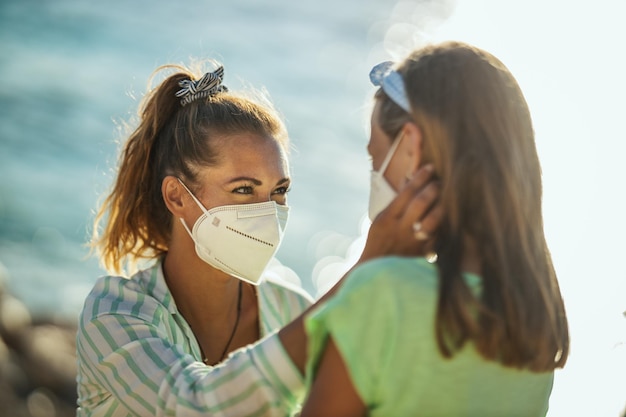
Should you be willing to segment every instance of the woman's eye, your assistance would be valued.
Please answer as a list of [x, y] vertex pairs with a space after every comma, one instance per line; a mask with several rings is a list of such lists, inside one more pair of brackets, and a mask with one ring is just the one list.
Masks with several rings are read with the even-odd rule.
[[287, 194], [290, 190], [290, 188], [286, 187], [280, 187], [275, 190], [274, 190], [273, 194], [277, 194], [282, 195]]
[[241, 194], [252, 194], [253, 190], [253, 187], [251, 186], [243, 186], [235, 188], [232, 192], [234, 193]]

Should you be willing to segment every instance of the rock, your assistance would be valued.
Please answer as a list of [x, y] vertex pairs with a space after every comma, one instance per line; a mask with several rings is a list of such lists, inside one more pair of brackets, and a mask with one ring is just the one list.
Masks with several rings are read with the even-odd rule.
[[75, 323], [61, 323], [46, 319], [33, 318], [24, 303], [8, 293], [6, 286], [6, 270], [0, 263], [0, 417], [74, 417], [76, 413], [76, 375], [75, 342], [76, 328]]

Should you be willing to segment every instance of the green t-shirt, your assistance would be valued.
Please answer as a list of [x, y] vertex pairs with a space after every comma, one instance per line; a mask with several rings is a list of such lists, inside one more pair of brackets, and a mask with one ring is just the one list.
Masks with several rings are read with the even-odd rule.
[[[416, 416], [499, 416], [542, 416], [546, 415], [553, 379], [553, 372], [535, 373], [510, 368], [482, 358], [470, 342], [451, 359], [446, 359], [440, 354], [435, 336], [435, 321], [438, 297], [438, 273], [436, 267], [423, 258], [387, 257], [368, 262], [355, 269], [335, 296], [311, 314], [305, 323], [309, 339], [309, 361], [307, 365], [307, 390], [311, 385], [315, 369], [329, 335], [333, 338], [345, 362], [356, 390], [369, 410], [371, 416], [399, 417]], [[480, 291], [480, 277], [468, 274], [464, 278], [473, 290]]]

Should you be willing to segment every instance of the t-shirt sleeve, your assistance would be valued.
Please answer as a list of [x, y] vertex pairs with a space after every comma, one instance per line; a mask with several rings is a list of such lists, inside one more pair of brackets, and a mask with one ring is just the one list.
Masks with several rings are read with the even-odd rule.
[[353, 271], [336, 295], [309, 315], [305, 322], [306, 329], [309, 339], [308, 362], [306, 372], [306, 387], [308, 391], [311, 387], [319, 360], [324, 350], [329, 337], [333, 338], [347, 367], [356, 389], [364, 403], [369, 407], [375, 406], [378, 400], [379, 391], [377, 385], [383, 380], [390, 361], [396, 339], [397, 322], [393, 291], [385, 280], [385, 269], [373, 265], [365, 264]]

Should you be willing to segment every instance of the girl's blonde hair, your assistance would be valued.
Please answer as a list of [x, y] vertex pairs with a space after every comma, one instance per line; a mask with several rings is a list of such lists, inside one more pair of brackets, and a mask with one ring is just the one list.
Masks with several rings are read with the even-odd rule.
[[[492, 55], [475, 47], [457, 42], [448, 42], [416, 50], [399, 66], [412, 110], [411, 115], [404, 112], [379, 89], [376, 96], [381, 102], [380, 125], [389, 137], [394, 138], [404, 123], [411, 120], [420, 127], [423, 137], [423, 161], [433, 163], [442, 185], [440, 198], [445, 214], [436, 237], [440, 290], [436, 328], [439, 347], [444, 356], [450, 357], [468, 341], [474, 341], [479, 352], [485, 357], [511, 367], [548, 371], [565, 364], [569, 348], [569, 335], [564, 305], [543, 230], [541, 171], [529, 109], [518, 83], [502, 62]], [[464, 237], [470, 237], [477, 245], [481, 256], [482, 292], [477, 300], [462, 278], [461, 261], [464, 251]]]

